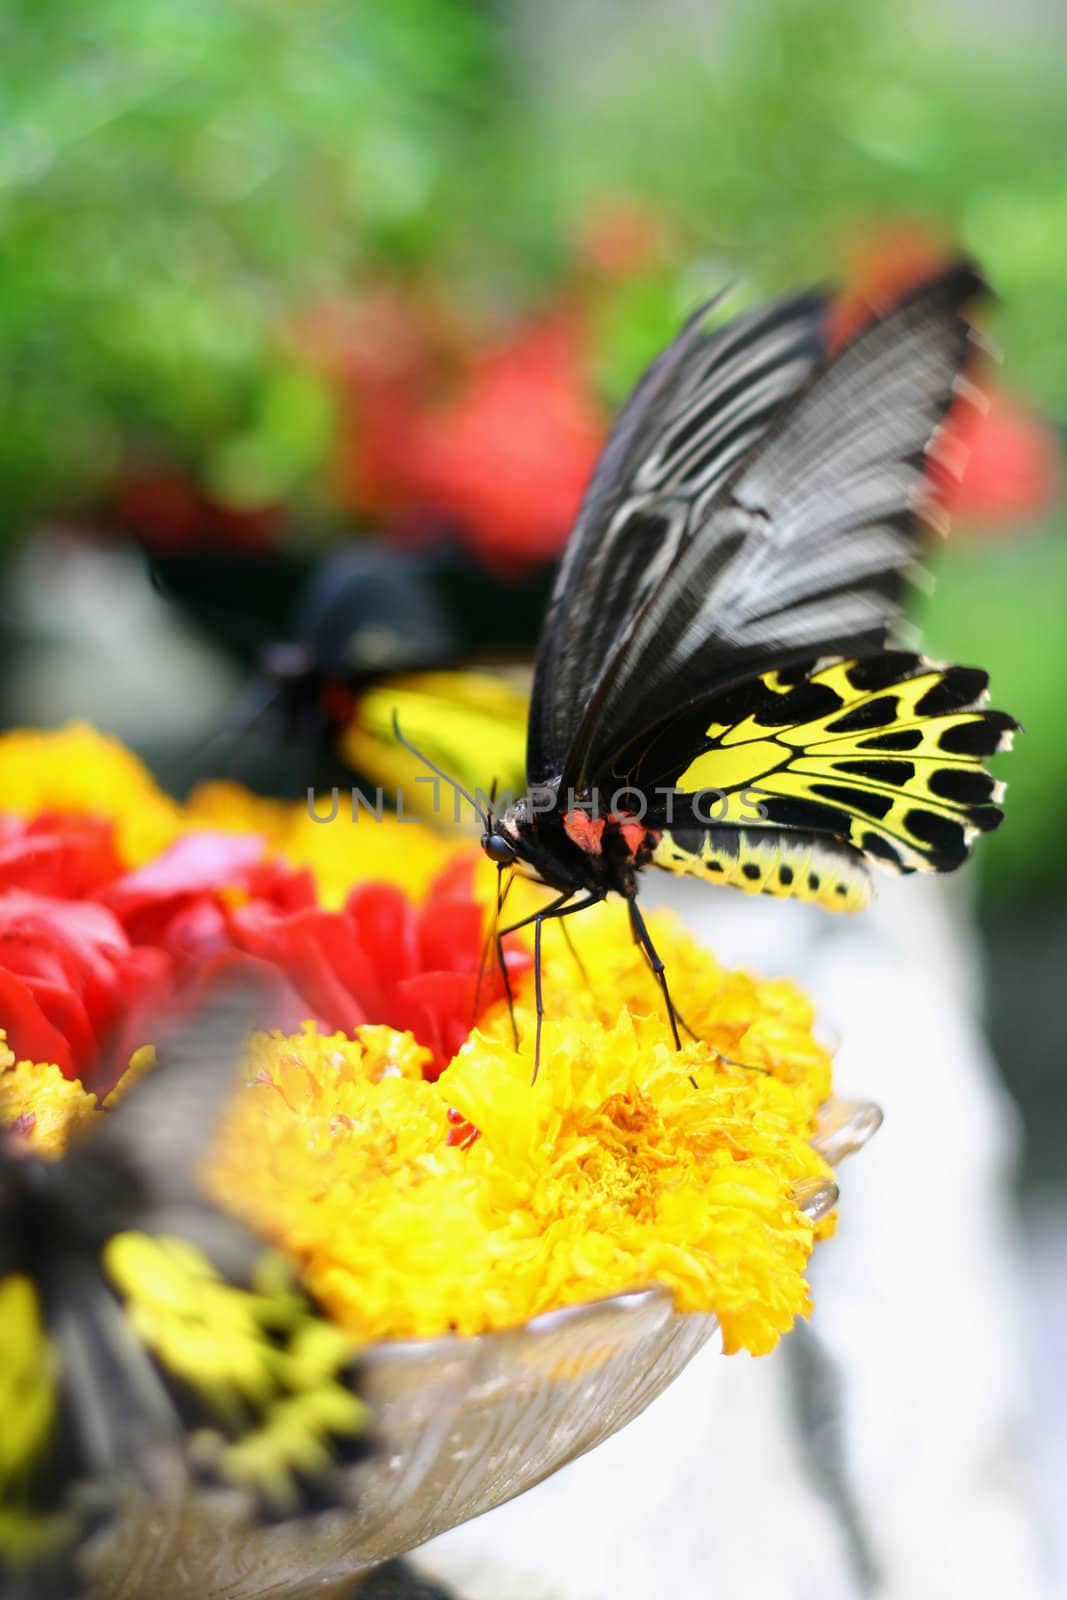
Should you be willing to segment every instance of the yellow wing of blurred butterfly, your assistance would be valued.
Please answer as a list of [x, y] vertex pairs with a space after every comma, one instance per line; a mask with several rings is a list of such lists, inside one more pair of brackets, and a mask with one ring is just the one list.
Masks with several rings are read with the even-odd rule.
[[4, 1351], [0, 1371], [0, 1582], [5, 1570], [18, 1569], [47, 1555], [64, 1541], [69, 1520], [48, 1490], [53, 1468], [53, 1444], [59, 1409], [56, 1347], [45, 1328], [36, 1286], [28, 1276], [14, 1272], [0, 1279], [0, 1327], [3, 1331]]
[[427, 772], [426, 768], [395, 740], [393, 714], [406, 737], [440, 767], [484, 801], [495, 780], [498, 796], [524, 793], [528, 682], [524, 675], [504, 676], [484, 671], [438, 671], [389, 679], [363, 693], [338, 745], [343, 759], [381, 788], [388, 800], [401, 796], [402, 814], [421, 818], [445, 829], [471, 828], [478, 823], [469, 806]]

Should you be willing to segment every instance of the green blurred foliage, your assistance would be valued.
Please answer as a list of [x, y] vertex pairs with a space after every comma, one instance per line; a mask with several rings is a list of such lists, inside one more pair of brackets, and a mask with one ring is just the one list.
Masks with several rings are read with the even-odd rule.
[[1007, 299], [1002, 331], [1012, 370], [1038, 399], [1067, 416], [1067, 357], [1061, 301], [1067, 238], [1067, 104], [1056, 50], [1035, 50], [1001, 24], [983, 35], [964, 11], [835, 0], [754, 0], [727, 6], [560, 0], [401, 0], [383, 7], [332, 0], [139, 0], [9, 0], [0, 17], [0, 404], [0, 501], [9, 531], [43, 506], [74, 502], [136, 447], [187, 465], [238, 503], [307, 486], [327, 451], [331, 411], [284, 334], [289, 316], [376, 267], [434, 269], [461, 295], [520, 302], [549, 292], [589, 201], [605, 194], [643, 195], [677, 221], [677, 262], [602, 308], [603, 385], [614, 401], [695, 297], [736, 272], [755, 290], [825, 273], [841, 237], [861, 221], [899, 212], [934, 219], [974, 249]]
[[[617, 194], [644, 200], [669, 219], [674, 250], [635, 274], [600, 281], [594, 301], [600, 381], [613, 406], [689, 307], [733, 277], [747, 296], [832, 272], [856, 230], [897, 217], [930, 222], [974, 251], [1005, 299], [996, 330], [1005, 350], [1005, 382], [1066, 421], [1067, 102], [1062, 69], [1067, 21], [1054, 8], [1005, 14], [941, 0], [723, 0], [393, 0], [377, 7], [344, 0], [7, 0], [0, 21], [0, 537], [27, 532], [43, 514], [83, 505], [131, 459], [153, 457], [188, 473], [230, 506], [281, 500], [301, 523], [330, 522], [323, 472], [334, 432], [333, 397], [292, 334], [302, 312], [377, 273], [433, 275], [453, 298], [506, 312], [579, 290], [573, 239], [594, 202]], [[1031, 730], [1011, 768], [1012, 823], [984, 852], [1000, 882], [1035, 883], [1060, 874], [1054, 795], [1067, 780], [1067, 752], [1058, 705], [1066, 664], [1067, 526], [1020, 544], [951, 550], [929, 624], [937, 649], [993, 667], [997, 700], [1020, 714]]]
[[[527, 61], [527, 119], [509, 141], [483, 149], [484, 185], [511, 197], [511, 205], [488, 213], [497, 227], [524, 237], [531, 253], [548, 220], [573, 224], [594, 196], [620, 190], [643, 195], [681, 220], [688, 272], [674, 276], [672, 303], [649, 301], [644, 357], [660, 343], [681, 312], [733, 274], [762, 290], [825, 276], [839, 261], [841, 242], [865, 224], [901, 217], [929, 222], [973, 251], [1006, 301], [999, 329], [1012, 374], [1040, 401], [1067, 418], [1067, 321], [1061, 312], [1067, 248], [1067, 97], [1063, 93], [1064, 18], [1058, 41], [1031, 37], [997, 15], [982, 26], [970, 10], [916, 2], [855, 4], [850, 0], [757, 0], [726, 6], [624, 4], [588, 0], [573, 7], [513, 7], [513, 50]], [[629, 361], [610, 387], [622, 391], [634, 375]]]
[[996, 895], [1051, 895], [1067, 887], [1067, 863], [1062, 846], [1063, 796], [1067, 794], [1067, 738], [1062, 691], [1067, 678], [1067, 520], [1015, 541], [949, 547], [937, 564], [938, 584], [922, 618], [924, 637], [933, 657], [980, 665], [990, 672], [993, 704], [1009, 711], [1024, 724], [1012, 754], [1000, 756], [994, 766], [1009, 790], [1006, 823], [978, 852], [986, 890]]
[[328, 437], [329, 408], [282, 338], [286, 318], [316, 295], [348, 286], [370, 253], [431, 249], [439, 197], [487, 115], [491, 36], [464, 0], [414, 0], [378, 7], [288, 0], [139, 0], [10, 0], [0, 15], [0, 247], [0, 502], [9, 532], [42, 506], [73, 500], [116, 468], [131, 445], [189, 465], [238, 496], [289, 489], [322, 461]]

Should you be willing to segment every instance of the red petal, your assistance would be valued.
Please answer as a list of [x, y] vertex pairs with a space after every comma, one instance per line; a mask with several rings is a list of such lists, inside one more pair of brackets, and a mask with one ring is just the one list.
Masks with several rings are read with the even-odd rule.
[[[184, 969], [211, 959], [231, 946], [226, 913], [213, 896], [201, 896], [162, 919], [158, 939], [140, 938], [139, 947], [159, 946], [174, 957]], [[143, 918], [137, 921], [138, 930], [143, 933]]]
[[113, 849], [111, 825], [91, 818], [80, 819], [76, 827], [61, 817], [41, 815], [27, 825], [8, 829], [0, 850], [0, 892], [14, 887], [42, 894], [75, 898], [91, 893], [113, 880], [122, 870]]
[[451, 860], [434, 878], [426, 896], [427, 900], [469, 901], [474, 899], [474, 875], [479, 856], [477, 851], [472, 850]]
[[44, 811], [28, 822], [27, 836], [60, 837], [68, 847], [67, 880], [53, 891], [72, 898], [90, 894], [119, 877], [124, 869], [115, 847], [115, 825], [111, 819], [57, 811]]
[[231, 911], [228, 921], [235, 945], [276, 965], [307, 1002], [316, 1020], [325, 1025], [348, 1032], [365, 1021], [385, 1021], [385, 1002], [374, 973], [351, 924], [343, 915], [311, 908], [280, 918], [261, 906], [247, 906]]
[[434, 1061], [431, 1067], [424, 1068], [424, 1074], [431, 1082], [437, 1078], [469, 1036], [472, 1026], [476, 977], [445, 972], [422, 973], [398, 985], [407, 1012], [401, 1025], [408, 1027], [419, 1041], [433, 1051]]
[[0, 1024], [6, 1031], [7, 1041], [17, 1060], [28, 1060], [41, 1063], [54, 1063], [68, 1079], [76, 1076], [70, 1050], [66, 1041], [47, 1019], [28, 988], [19, 978], [0, 968]]
[[65, 1042], [69, 1050], [73, 1071], [66, 1075], [78, 1077], [89, 1087], [99, 1062], [98, 1037], [81, 996], [66, 984], [51, 983], [43, 980], [24, 980], [43, 1015]]
[[89, 901], [69, 901], [34, 895], [20, 891], [10, 891], [0, 898], [0, 932], [14, 962], [30, 960], [29, 944], [39, 945], [41, 937], [51, 941], [52, 949], [61, 956], [69, 985], [79, 994], [97, 1033], [110, 1021], [122, 1000], [115, 963], [129, 954], [129, 944], [119, 924], [106, 908]]
[[395, 886], [373, 882], [357, 886], [345, 900], [344, 913], [356, 927], [360, 944], [372, 962], [382, 984], [389, 989], [400, 979], [419, 970], [419, 936], [414, 909], [403, 892]]
[[234, 834], [202, 830], [179, 839], [162, 855], [145, 866], [129, 873], [112, 886], [103, 898], [125, 920], [143, 907], [164, 900], [244, 885], [248, 873], [263, 856], [264, 840], [258, 835]]
[[0, 929], [29, 923], [44, 927], [61, 938], [69, 934], [78, 945], [97, 947], [110, 953], [123, 953], [130, 947], [126, 935], [110, 910], [95, 902], [70, 900], [18, 890], [10, 890], [0, 897]]
[[477, 973], [482, 956], [484, 915], [483, 908], [474, 902], [444, 901], [430, 901], [423, 907], [418, 919], [419, 968], [429, 972], [443, 971]]
[[276, 857], [256, 863], [247, 873], [245, 881], [250, 898], [256, 901], [266, 901], [280, 911], [294, 911], [316, 905], [317, 899], [314, 876], [309, 868], [295, 869]]

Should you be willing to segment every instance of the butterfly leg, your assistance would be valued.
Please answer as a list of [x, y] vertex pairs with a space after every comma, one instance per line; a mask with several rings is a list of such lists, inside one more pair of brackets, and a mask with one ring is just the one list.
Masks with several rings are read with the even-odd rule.
[[696, 1036], [676, 1011], [670, 995], [664, 964], [653, 944], [645, 922], [635, 897], [628, 897], [627, 902], [634, 939], [644, 954], [662, 993], [667, 1009], [675, 1047], [681, 1050], [681, 1042], [678, 1027], [678, 1021], [695, 1040]]
[[509, 1016], [514, 1047], [518, 1048], [518, 1032], [514, 1012], [514, 996], [503, 948], [502, 936], [499, 931], [500, 917], [513, 880], [510, 876], [506, 884], [502, 880], [503, 869], [498, 867], [498, 879], [495, 914], [482, 945], [471, 1019], [472, 1029], [479, 1014], [482, 987], [491, 944], [495, 945], [497, 961], [509, 1010]]
[[[695, 1031], [677, 1007], [671, 1002], [674, 1017], [693, 1042], [702, 1042], [700, 1035]], [[648, 950], [641, 941], [635, 930], [634, 939], [651, 972], [657, 977], [657, 983], [660, 980]]]
[[498, 934], [495, 941], [497, 962], [503, 984], [508, 1005], [510, 1025], [513, 1039], [513, 1047], [518, 1050], [519, 1042], [518, 1030], [515, 1016], [514, 995], [503, 945], [503, 935]]
[[534, 954], [536, 1025], [534, 1062], [531, 1084], [536, 1083], [539, 1067], [544, 1008], [542, 989], [541, 943], [542, 926], [545, 921], [559, 920], [587, 908], [596, 902], [599, 896], [591, 896], [576, 903], [561, 905], [557, 903], [534, 917]]
[[[552, 914], [556, 908], [563, 907], [572, 896], [574, 891], [563, 893], [540, 913], [535, 913], [504, 929], [499, 928], [499, 916], [507, 891], [506, 887], [502, 895], [498, 889], [497, 922], [494, 932], [497, 962], [502, 979], [507, 1000], [514, 1048], [519, 1049], [519, 1039], [514, 1007], [514, 994], [507, 966], [503, 944], [505, 936], [531, 923], [536, 923], [539, 916]], [[539, 985], [539, 964], [537, 979]]]
[[[660, 987], [667, 1005], [676, 1048], [681, 1049], [680, 1040], [676, 1023], [680, 1023], [684, 1030], [695, 1043], [703, 1042], [674, 1005], [668, 991], [664, 966], [654, 949], [646, 925], [635, 900], [628, 900], [634, 937]], [[769, 1069], [731, 1058], [712, 1045], [720, 1060], [730, 1065], [767, 1075]], [[696, 1080], [691, 1077], [690, 1081], [698, 1088]]]
[[587, 908], [601, 899], [602, 895], [591, 893], [574, 904], [573, 897], [577, 891], [572, 889], [564, 892], [543, 909], [524, 918], [499, 932], [497, 941], [499, 958], [503, 964], [502, 941], [505, 936], [531, 924], [534, 928], [535, 999], [537, 1016], [534, 1065], [531, 1082], [535, 1082], [539, 1071], [541, 1038], [543, 1021], [543, 1003], [541, 957], [541, 930], [545, 921], [555, 921]]

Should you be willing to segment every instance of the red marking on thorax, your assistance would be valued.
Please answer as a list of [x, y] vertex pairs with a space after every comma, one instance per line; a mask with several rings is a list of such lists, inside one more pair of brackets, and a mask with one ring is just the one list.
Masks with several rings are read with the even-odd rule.
[[602, 837], [606, 821], [603, 817], [594, 818], [581, 809], [563, 814], [563, 823], [566, 834], [585, 853], [593, 855], [602, 854]]
[[563, 821], [565, 831], [570, 839], [587, 854], [598, 855], [602, 854], [604, 830], [607, 824], [613, 824], [622, 836], [631, 856], [635, 856], [645, 842], [648, 831], [642, 822], [625, 814], [610, 814], [606, 817], [594, 817], [583, 811], [577, 810], [564, 814]]
[[627, 820], [622, 817], [613, 817], [609, 820], [618, 822], [620, 831], [631, 855], [635, 856], [645, 840], [646, 830], [642, 822], [635, 820]]

